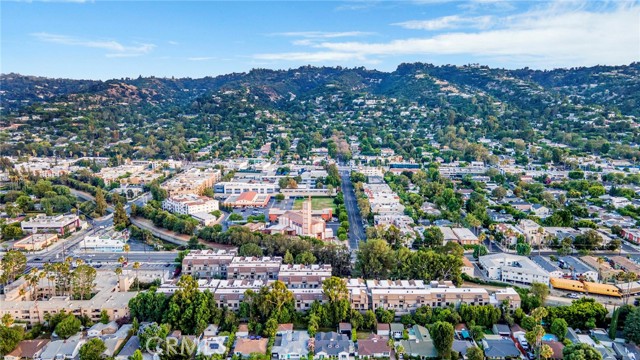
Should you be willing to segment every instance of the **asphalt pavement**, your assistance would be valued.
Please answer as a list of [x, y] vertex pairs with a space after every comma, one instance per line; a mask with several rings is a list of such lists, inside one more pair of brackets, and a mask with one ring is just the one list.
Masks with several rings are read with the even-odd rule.
[[350, 178], [350, 173], [347, 171], [340, 171], [342, 182], [341, 188], [343, 193], [345, 206], [347, 212], [349, 225], [348, 241], [351, 250], [356, 252], [360, 241], [366, 241], [366, 234], [363, 227], [363, 220], [358, 207], [354, 188]]

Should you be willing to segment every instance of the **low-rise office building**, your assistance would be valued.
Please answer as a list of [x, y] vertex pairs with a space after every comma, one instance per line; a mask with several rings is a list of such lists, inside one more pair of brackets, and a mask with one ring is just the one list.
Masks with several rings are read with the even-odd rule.
[[31, 234], [24, 238], [14, 243], [13, 246], [14, 249], [26, 251], [38, 251], [43, 249], [58, 241], [58, 234], [44, 233], [42, 234]]
[[22, 222], [21, 225], [22, 230], [26, 232], [37, 233], [48, 233], [46, 232], [57, 233], [63, 235], [74, 232], [80, 225], [80, 218], [76, 215], [64, 215], [48, 216], [41, 214], [35, 217]]

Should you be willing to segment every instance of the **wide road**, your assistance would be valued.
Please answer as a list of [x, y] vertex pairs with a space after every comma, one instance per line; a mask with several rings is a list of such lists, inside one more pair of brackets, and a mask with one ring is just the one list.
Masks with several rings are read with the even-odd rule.
[[341, 179], [341, 188], [343, 193], [345, 206], [347, 212], [349, 225], [348, 241], [351, 251], [354, 252], [358, 249], [358, 243], [361, 241], [366, 241], [366, 234], [363, 227], [362, 218], [358, 207], [355, 193], [353, 185], [350, 179], [350, 173], [347, 171], [340, 171]]

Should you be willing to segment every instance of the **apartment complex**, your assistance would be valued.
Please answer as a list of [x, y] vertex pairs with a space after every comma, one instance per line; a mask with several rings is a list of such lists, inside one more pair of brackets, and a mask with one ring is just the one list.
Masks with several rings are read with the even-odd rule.
[[277, 279], [282, 261], [282, 257], [234, 257], [228, 267], [227, 276], [228, 279], [239, 279], [262, 280], [273, 280]]
[[179, 174], [175, 177], [162, 184], [162, 188], [166, 190], [169, 197], [186, 194], [196, 194], [201, 195], [206, 188], [212, 188], [215, 183], [220, 180], [221, 174], [220, 170], [214, 169], [204, 169], [192, 168]]
[[185, 256], [182, 262], [182, 273], [197, 278], [213, 278], [226, 279], [228, 267], [237, 253], [236, 251], [214, 250], [197, 250], [191, 252]]
[[513, 283], [530, 284], [534, 282], [542, 283], [548, 285], [550, 277], [549, 272], [545, 270], [533, 261], [526, 257], [507, 253], [498, 253], [479, 257], [479, 263], [485, 274], [490, 279]]
[[331, 265], [327, 264], [314, 265], [290, 264], [284, 264], [279, 267], [278, 280], [279, 280], [286, 284], [289, 289], [308, 289], [321, 288], [323, 281], [331, 277], [332, 269]]
[[80, 226], [80, 218], [76, 215], [64, 215], [48, 216], [41, 214], [34, 217], [21, 223], [22, 230], [26, 232], [37, 233], [48, 233], [46, 232], [57, 233], [63, 235], [73, 232]]
[[194, 194], [183, 194], [165, 199], [162, 204], [163, 209], [176, 214], [191, 215], [201, 213], [208, 213], [219, 210], [219, 203], [218, 201], [205, 196], [201, 196]]

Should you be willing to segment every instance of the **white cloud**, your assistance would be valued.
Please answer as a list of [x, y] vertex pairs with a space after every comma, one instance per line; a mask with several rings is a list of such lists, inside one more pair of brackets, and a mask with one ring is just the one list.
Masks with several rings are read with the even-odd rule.
[[202, 56], [204, 57], [191, 57], [187, 58], [187, 60], [192, 61], [206, 61], [218, 59], [215, 57], [206, 57]]
[[[254, 57], [265, 60], [302, 61], [373, 61], [392, 56], [416, 56], [416, 61], [427, 56], [468, 56], [470, 62], [480, 60], [491, 60], [507, 66], [527, 66], [539, 68], [586, 66], [600, 64], [627, 64], [640, 59], [640, 3], [634, 2], [615, 3], [614, 7], [588, 6], [583, 2], [561, 2], [547, 3], [544, 7], [538, 6], [524, 13], [496, 18], [496, 26], [486, 29], [446, 32], [431, 36], [396, 39], [385, 42], [339, 41], [326, 40], [309, 44], [313, 51], [278, 54], [259, 54]], [[449, 26], [461, 22], [460, 17], [426, 25], [432, 28]]]
[[391, 24], [408, 29], [421, 30], [441, 30], [445, 29], [468, 28], [485, 29], [492, 25], [496, 20], [491, 16], [463, 17], [456, 15], [452, 15], [429, 20], [413, 20]]
[[109, 51], [105, 56], [114, 58], [123, 57], [130, 57], [143, 55], [148, 53], [156, 47], [154, 44], [142, 43], [130, 46], [126, 46], [114, 40], [91, 40], [79, 38], [78, 37], [42, 32], [30, 34], [41, 41], [65, 45], [101, 49]]
[[329, 39], [334, 38], [353, 37], [357, 37], [370, 35], [374, 34], [370, 32], [354, 31], [337, 32], [315, 31], [301, 31], [299, 32], [287, 32], [275, 33], [269, 34], [273, 36], [295, 37], [309, 39]]

